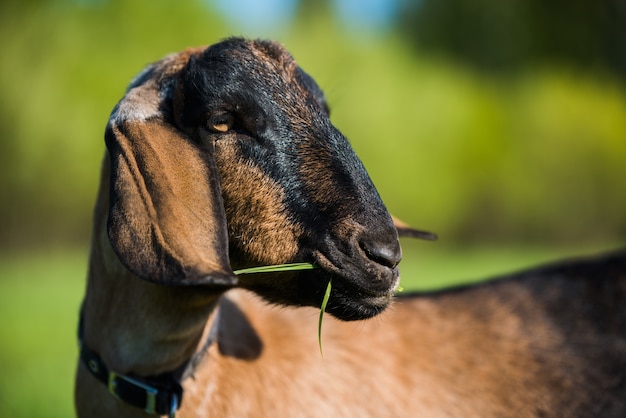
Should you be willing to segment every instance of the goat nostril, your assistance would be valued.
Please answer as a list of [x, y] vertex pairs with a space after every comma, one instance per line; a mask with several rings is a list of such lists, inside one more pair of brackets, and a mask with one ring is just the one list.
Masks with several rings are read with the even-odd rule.
[[386, 267], [395, 268], [401, 260], [402, 254], [399, 244], [397, 240], [392, 243], [387, 243], [371, 240], [360, 240], [360, 246], [368, 258], [373, 261]]

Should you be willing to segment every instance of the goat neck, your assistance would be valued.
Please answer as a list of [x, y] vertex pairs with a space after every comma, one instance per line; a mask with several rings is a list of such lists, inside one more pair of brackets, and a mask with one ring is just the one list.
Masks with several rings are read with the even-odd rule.
[[[111, 247], [106, 231], [107, 211], [100, 208], [108, 208], [108, 184], [102, 181], [95, 213], [92, 246], [89, 264], [88, 285], [83, 311], [83, 338], [86, 345], [98, 352], [110, 369], [120, 373], [134, 373], [138, 375], [154, 375], [179, 369], [205, 342], [205, 337], [212, 326], [211, 315], [222, 292], [209, 288], [197, 286], [165, 286], [148, 282], [137, 277], [122, 265]], [[105, 157], [102, 179], [108, 178], [109, 157]], [[119, 314], [120, 310], [128, 314], [122, 319]]]

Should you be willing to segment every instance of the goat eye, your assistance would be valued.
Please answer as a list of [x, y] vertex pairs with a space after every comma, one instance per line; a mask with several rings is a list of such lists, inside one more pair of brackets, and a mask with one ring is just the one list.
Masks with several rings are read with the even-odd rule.
[[227, 132], [231, 130], [234, 124], [234, 116], [230, 113], [222, 113], [212, 116], [209, 120], [208, 125], [208, 129], [214, 132], [223, 133]]

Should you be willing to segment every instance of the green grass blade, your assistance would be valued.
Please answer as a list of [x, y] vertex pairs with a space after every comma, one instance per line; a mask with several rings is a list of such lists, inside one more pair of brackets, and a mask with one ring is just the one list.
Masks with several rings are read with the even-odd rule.
[[302, 262], [303, 263], [295, 263], [255, 267], [242, 269], [234, 271], [234, 275], [249, 274], [259, 273], [280, 272], [289, 271], [306, 270], [315, 269], [319, 267], [314, 264]]
[[[315, 269], [319, 267], [311, 263], [301, 262], [303, 263], [295, 263], [256, 267], [240, 269], [233, 271], [235, 275], [277, 272], [294, 271]], [[322, 302], [318, 325], [318, 341], [321, 355], [323, 356], [321, 337], [322, 321], [330, 295], [332, 287], [331, 280], [329, 280], [324, 297]]]
[[330, 278], [325, 293], [321, 306], [318, 324], [318, 341], [319, 345], [320, 353], [323, 359], [323, 353], [321, 335], [323, 317], [325, 312], [328, 301], [330, 297], [332, 286], [332, 281]]

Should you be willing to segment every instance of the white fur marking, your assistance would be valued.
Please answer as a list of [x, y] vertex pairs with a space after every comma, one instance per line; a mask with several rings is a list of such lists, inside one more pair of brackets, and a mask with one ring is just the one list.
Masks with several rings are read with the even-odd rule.
[[118, 122], [127, 121], [144, 121], [150, 118], [160, 115], [159, 107], [160, 103], [159, 95], [159, 91], [153, 80], [150, 80], [145, 83], [136, 87], [131, 88], [124, 97], [118, 104], [111, 115], [111, 120]]

